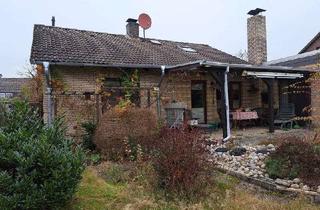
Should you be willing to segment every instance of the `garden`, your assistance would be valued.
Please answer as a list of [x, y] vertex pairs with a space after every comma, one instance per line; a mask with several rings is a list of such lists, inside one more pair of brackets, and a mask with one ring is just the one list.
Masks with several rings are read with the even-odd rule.
[[[295, 197], [284, 193], [265, 190], [227, 172], [232, 170], [243, 173], [246, 177], [261, 178], [267, 175], [272, 179], [286, 180], [290, 189], [294, 183], [298, 185], [297, 190], [306, 186], [316, 194], [319, 183], [319, 141], [317, 137], [309, 139], [284, 139], [273, 145], [261, 145], [257, 148], [240, 148], [231, 144], [217, 147], [215, 141], [209, 139], [199, 130], [184, 126], [172, 130], [157, 121], [154, 113], [148, 109], [139, 108], [128, 102], [119, 104], [105, 113], [98, 125], [88, 122], [83, 124], [84, 133], [82, 143], [77, 145], [65, 135], [64, 118], [56, 119], [52, 126], [44, 124], [36, 109], [29, 106], [27, 102], [15, 101], [10, 109], [4, 105], [1, 106], [0, 123], [0, 209], [258, 209], [318, 209], [317, 204], [312, 204], [306, 195], [302, 193]], [[222, 166], [220, 162], [231, 163]], [[246, 162], [248, 156], [253, 158]], [[246, 166], [237, 162], [245, 162]]]

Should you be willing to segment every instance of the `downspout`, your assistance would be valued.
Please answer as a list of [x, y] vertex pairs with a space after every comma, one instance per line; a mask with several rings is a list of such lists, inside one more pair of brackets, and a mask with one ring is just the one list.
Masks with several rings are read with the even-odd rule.
[[161, 66], [161, 77], [157, 87], [157, 111], [158, 119], [162, 118], [161, 117], [161, 108], [160, 95], [161, 97], [160, 90], [161, 86], [165, 73], [166, 66], [165, 68], [165, 66]]
[[48, 116], [47, 121], [49, 128], [52, 124], [52, 93], [52, 89], [50, 81], [51, 81], [50, 68], [49, 69], [50, 65], [49, 62], [43, 62], [44, 69], [45, 73], [46, 86], [46, 90], [48, 111]]
[[228, 141], [231, 137], [230, 124], [229, 107], [229, 102], [228, 85], [228, 75], [230, 67], [228, 65], [224, 74], [224, 90], [225, 102], [226, 122], [227, 132], [227, 136], [223, 139], [223, 143], [224, 142]]

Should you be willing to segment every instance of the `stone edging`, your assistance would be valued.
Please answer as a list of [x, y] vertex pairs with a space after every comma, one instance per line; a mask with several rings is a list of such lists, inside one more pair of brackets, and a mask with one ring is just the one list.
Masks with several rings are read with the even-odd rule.
[[312, 191], [304, 191], [300, 189], [288, 188], [278, 185], [273, 182], [269, 181], [265, 178], [257, 178], [246, 176], [242, 174], [219, 167], [216, 167], [217, 170], [221, 172], [235, 177], [239, 179], [248, 183], [256, 185], [265, 189], [268, 190], [296, 197], [299, 195], [304, 195], [313, 202], [319, 204], [320, 204], [320, 194], [316, 192]]

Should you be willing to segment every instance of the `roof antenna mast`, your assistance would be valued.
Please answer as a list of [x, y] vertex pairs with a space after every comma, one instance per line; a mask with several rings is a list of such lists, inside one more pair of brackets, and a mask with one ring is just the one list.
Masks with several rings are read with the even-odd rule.
[[54, 25], [55, 27], [55, 16], [52, 16], [51, 22], [53, 27]]

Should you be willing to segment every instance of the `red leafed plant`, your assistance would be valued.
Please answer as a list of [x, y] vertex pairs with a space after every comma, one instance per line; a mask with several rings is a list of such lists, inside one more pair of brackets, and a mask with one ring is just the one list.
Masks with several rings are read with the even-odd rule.
[[208, 161], [209, 151], [207, 146], [208, 142], [204, 137], [201, 131], [197, 129], [190, 129], [186, 126], [179, 129], [172, 129], [165, 127], [162, 128], [154, 140], [154, 151], [152, 160], [158, 179], [158, 183], [160, 187], [168, 192], [186, 196], [198, 196], [204, 192], [205, 186], [207, 186], [210, 181], [209, 175], [210, 175], [209, 171], [214, 162]]

